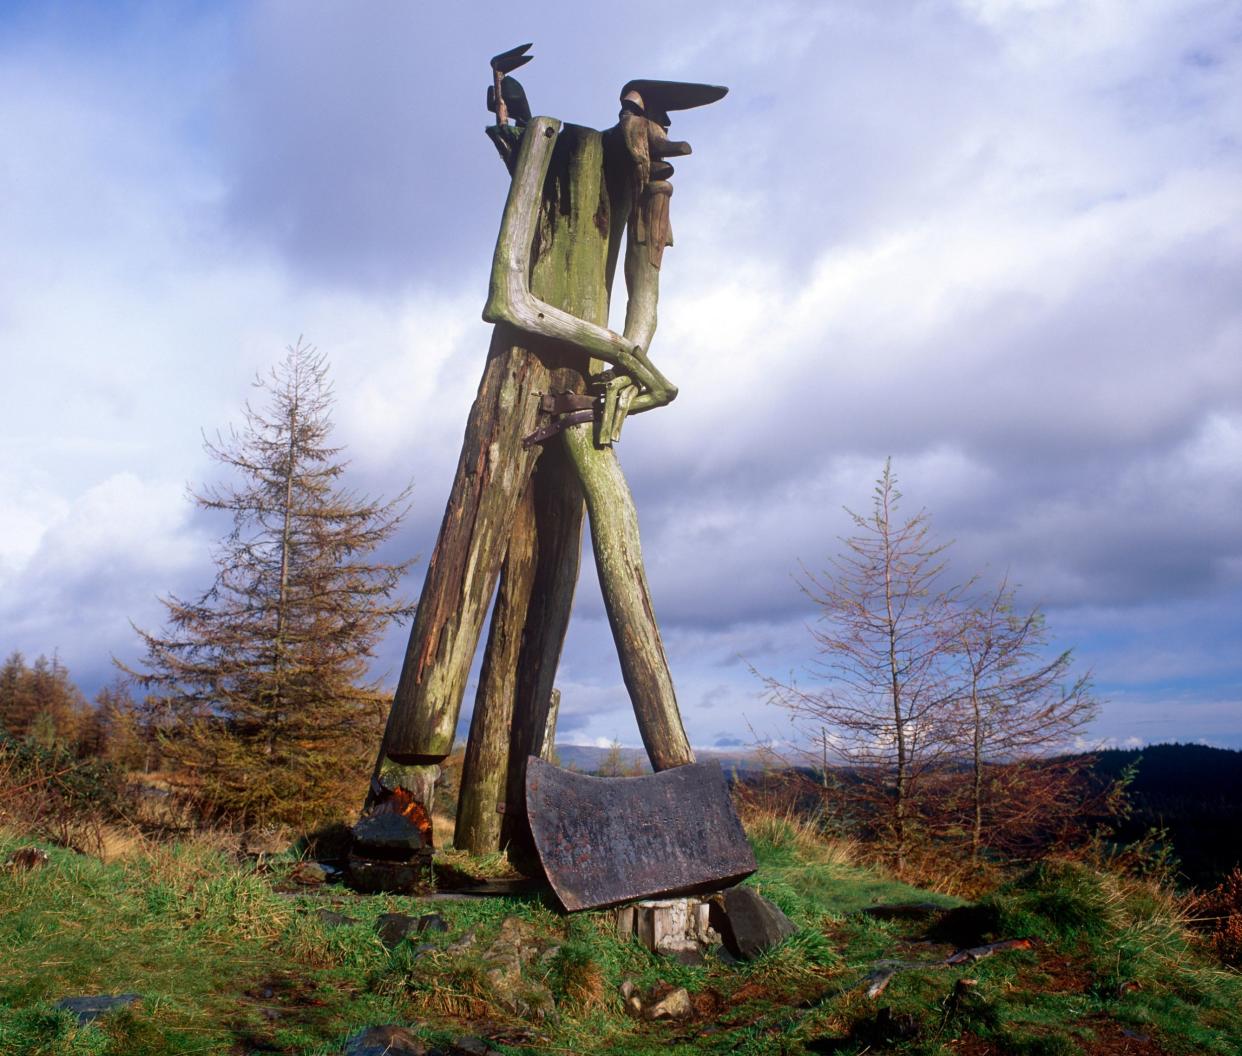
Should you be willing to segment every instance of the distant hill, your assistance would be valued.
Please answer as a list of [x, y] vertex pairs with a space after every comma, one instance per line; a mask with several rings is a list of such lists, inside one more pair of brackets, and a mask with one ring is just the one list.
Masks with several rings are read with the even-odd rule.
[[[560, 766], [588, 773], [596, 773], [609, 756], [611, 749], [585, 745], [559, 744], [555, 747]], [[718, 760], [726, 773], [733, 770], [748, 771], [763, 769], [763, 764], [752, 753], [695, 748], [696, 757], [699, 761]], [[641, 748], [626, 747], [621, 749], [621, 759], [624, 766], [635, 766], [648, 773], [651, 769], [645, 751]]]
[[1119, 778], [1128, 766], [1137, 765], [1130, 788], [1132, 815], [1117, 826], [1119, 840], [1135, 841], [1154, 828], [1164, 828], [1186, 878], [1197, 886], [1215, 884], [1234, 867], [1242, 864], [1242, 751], [1191, 744], [1159, 744], [1138, 749], [1108, 750], [1095, 753], [1095, 771], [1104, 779]]
[[[1120, 843], [1136, 842], [1154, 829], [1163, 829], [1188, 883], [1201, 887], [1214, 885], [1242, 861], [1242, 751], [1187, 744], [1160, 744], [1137, 749], [1112, 749], [1091, 753], [1095, 760], [1094, 770], [1102, 782], [1118, 779], [1128, 767], [1137, 764], [1130, 790], [1131, 816], [1120, 821], [1100, 818], [1114, 828]], [[695, 749], [699, 760], [718, 759], [728, 775], [734, 772], [752, 784], [766, 765], [755, 753]], [[595, 746], [557, 744], [560, 765], [587, 773], [597, 773], [611, 752]], [[640, 747], [621, 750], [621, 766], [651, 772], [645, 753]], [[804, 769], [804, 775], [817, 780], [814, 772]]]

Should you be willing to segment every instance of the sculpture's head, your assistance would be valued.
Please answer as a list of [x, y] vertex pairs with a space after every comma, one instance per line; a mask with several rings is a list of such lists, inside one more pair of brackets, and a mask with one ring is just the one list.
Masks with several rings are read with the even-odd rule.
[[664, 248], [673, 243], [669, 216], [669, 198], [673, 188], [668, 181], [675, 169], [665, 158], [691, 154], [689, 142], [669, 140], [667, 133], [670, 124], [669, 111], [688, 109], [716, 102], [728, 92], [726, 87], [698, 83], [651, 80], [631, 80], [621, 90], [620, 128], [632, 163], [633, 201], [631, 216], [633, 235], [639, 244], [646, 246], [652, 267], [659, 269]]
[[641, 173], [640, 185], [655, 180], [666, 180], [673, 174], [673, 166], [662, 159], [691, 154], [691, 148], [688, 142], [670, 140], [666, 134], [671, 123], [669, 111], [695, 108], [718, 101], [728, 92], [727, 87], [690, 82], [638, 79], [629, 81], [622, 89], [620, 121], [629, 151]]

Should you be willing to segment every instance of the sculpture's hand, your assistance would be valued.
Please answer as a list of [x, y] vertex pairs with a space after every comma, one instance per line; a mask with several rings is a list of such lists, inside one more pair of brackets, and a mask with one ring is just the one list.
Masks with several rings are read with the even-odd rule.
[[644, 380], [641, 390], [634, 398], [628, 409], [629, 415], [668, 405], [678, 396], [678, 390], [651, 362], [645, 353], [640, 353], [649, 380]]
[[611, 372], [596, 378], [596, 385], [601, 397], [601, 403], [598, 419], [597, 443], [604, 447], [619, 440], [624, 421], [631, 404], [641, 391], [629, 375], [616, 375]]

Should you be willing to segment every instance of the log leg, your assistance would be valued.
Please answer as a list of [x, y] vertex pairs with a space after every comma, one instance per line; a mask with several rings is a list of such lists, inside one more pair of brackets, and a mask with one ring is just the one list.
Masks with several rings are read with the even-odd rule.
[[519, 866], [529, 862], [533, 848], [525, 812], [525, 781], [527, 756], [542, 755], [556, 674], [569, 622], [580, 563], [583, 501], [577, 477], [560, 443], [551, 443], [537, 466], [534, 479], [535, 513], [538, 553], [524, 640], [518, 662], [517, 687], [510, 745], [506, 806], [502, 827], [502, 843]]
[[678, 710], [671, 675], [654, 614], [642, 559], [637, 516], [630, 491], [612, 448], [596, 446], [591, 423], [569, 427], [564, 433], [565, 445], [577, 471], [590, 518], [592, 542], [602, 592], [623, 675], [635, 712], [641, 735], [653, 768], [658, 771], [695, 762]]
[[551, 693], [547, 715], [544, 728], [542, 746], [538, 756], [545, 761], [556, 763], [555, 741], [561, 694], [559, 689], [554, 688]]
[[536, 566], [533, 483], [527, 488], [515, 514], [510, 541], [493, 610], [463, 765], [454, 840], [455, 847], [476, 854], [490, 853], [500, 848], [501, 820], [497, 808], [505, 792], [518, 660]]
[[521, 439], [534, 429], [538, 415], [538, 393], [546, 390], [548, 371], [537, 357], [515, 342], [515, 333], [497, 325], [479, 392], [471, 411], [449, 502], [428, 569], [380, 755], [411, 764], [438, 762], [451, 752], [461, 703], [473, 658], [511, 534], [514, 512], [528, 481], [539, 448], [523, 449]]

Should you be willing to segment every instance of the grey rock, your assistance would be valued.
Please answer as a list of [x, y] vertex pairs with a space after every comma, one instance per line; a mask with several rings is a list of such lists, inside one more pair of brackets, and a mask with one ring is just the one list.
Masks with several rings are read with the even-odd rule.
[[455, 1056], [499, 1056], [498, 1050], [494, 1049], [487, 1041], [479, 1037], [471, 1035], [466, 1035], [454, 1039], [451, 1045], [451, 1053]]
[[449, 929], [448, 925], [440, 913], [430, 913], [419, 917], [416, 923], [416, 930], [418, 934], [431, 933], [446, 933]]
[[380, 915], [376, 922], [376, 931], [385, 947], [392, 949], [411, 934], [418, 933], [418, 918], [404, 914], [394, 913]]
[[353, 831], [356, 845], [377, 850], [414, 853], [424, 849], [426, 844], [423, 834], [413, 821], [394, 811], [382, 811], [367, 816], [358, 822]]
[[659, 951], [660, 954], [683, 965], [690, 966], [701, 966], [705, 964], [706, 960], [702, 951], [697, 944], [686, 944], [675, 947], [667, 947]]
[[353, 925], [358, 923], [357, 919], [335, 911], [326, 909], [322, 909], [317, 912], [319, 919], [325, 926], [336, 927]]
[[550, 1017], [555, 1013], [555, 1002], [549, 989], [542, 982], [522, 977], [523, 968], [538, 960], [550, 944], [545, 940], [540, 940], [531, 925], [517, 917], [511, 916], [502, 920], [496, 939], [479, 957], [494, 1000], [499, 1006], [514, 1014], [540, 1020]]
[[346, 875], [347, 885], [362, 893], [379, 893], [412, 894], [428, 888], [431, 876], [430, 861], [419, 858], [406, 862], [367, 859], [354, 855], [349, 860]]
[[866, 907], [861, 910], [863, 915], [879, 920], [926, 920], [944, 911], [944, 907], [930, 902], [915, 902], [913, 903], [887, 904], [874, 905]]
[[475, 928], [471, 928], [466, 931], [456, 940], [447, 946], [446, 950], [455, 953], [463, 952], [473, 946], [477, 939], [477, 933]]
[[103, 995], [68, 997], [58, 1001], [54, 1007], [68, 1011], [76, 1016], [80, 1024], [86, 1024], [115, 1009], [130, 1006], [143, 1000], [140, 994], [129, 993], [118, 995]]
[[721, 934], [726, 950], [740, 960], [751, 960], [795, 933], [798, 929], [779, 908], [750, 888], [734, 886], [712, 901], [711, 924]]
[[341, 1056], [427, 1056], [430, 1050], [419, 1038], [406, 1028], [393, 1025], [387, 1025], [368, 1028], [350, 1037], [347, 1041]]

